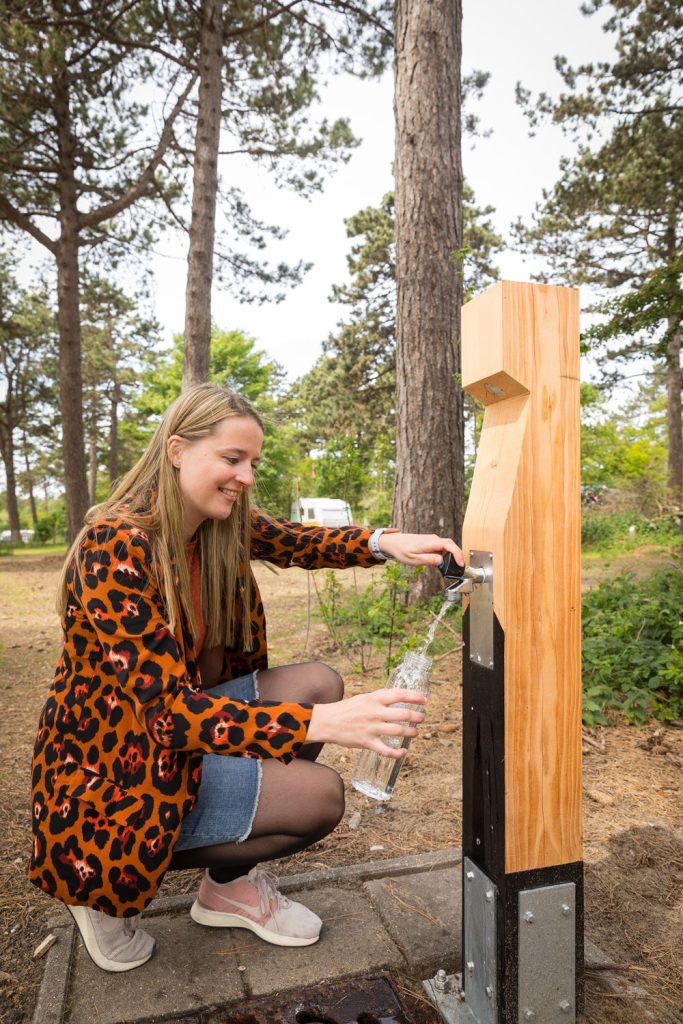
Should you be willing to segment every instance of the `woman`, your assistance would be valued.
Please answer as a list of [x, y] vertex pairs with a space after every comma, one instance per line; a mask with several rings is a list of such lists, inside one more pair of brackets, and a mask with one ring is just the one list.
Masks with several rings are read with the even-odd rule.
[[315, 663], [268, 669], [264, 612], [249, 565], [251, 557], [303, 568], [368, 566], [391, 556], [409, 564], [438, 564], [446, 550], [463, 559], [452, 540], [388, 531], [307, 528], [265, 516], [251, 507], [249, 496], [263, 441], [263, 425], [256, 411], [239, 395], [207, 383], [187, 390], [169, 407], [143, 456], [105, 503], [92, 509], [66, 560], [57, 600], [64, 631], [64, 647], [40, 721], [33, 763], [33, 851], [30, 881], [68, 905], [92, 960], [105, 970], [125, 972], [150, 958], [155, 941], [138, 927], [139, 914], [154, 896], [167, 868], [204, 867], [205, 872], [190, 915], [207, 926], [249, 928], [265, 940], [286, 946], [316, 942], [322, 924], [315, 914], [279, 894], [274, 878], [256, 864], [298, 851], [329, 834], [344, 814], [343, 785], [336, 772], [315, 762], [324, 742], [371, 749], [394, 758], [402, 753], [382, 742], [382, 736], [415, 736], [423, 712], [391, 708], [397, 699], [418, 705], [425, 702], [417, 693], [382, 690], [342, 700], [342, 680], [329, 667]]

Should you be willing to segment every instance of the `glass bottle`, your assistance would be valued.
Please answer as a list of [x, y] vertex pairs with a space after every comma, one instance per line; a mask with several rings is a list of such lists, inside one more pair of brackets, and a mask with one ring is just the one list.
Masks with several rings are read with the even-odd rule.
[[[387, 801], [391, 798], [405, 755], [399, 759], [393, 759], [364, 748], [360, 754], [351, 781], [353, 788], [365, 795], [381, 801]], [[429, 671], [433, 662], [423, 654], [413, 651], [407, 651], [402, 662], [392, 671], [386, 684], [387, 688], [399, 688], [418, 691], [427, 697], [429, 693]], [[387, 746], [408, 748], [411, 741], [409, 737], [391, 736], [383, 736], [383, 741]], [[393, 707], [410, 709], [418, 706], [405, 703], [395, 703]]]

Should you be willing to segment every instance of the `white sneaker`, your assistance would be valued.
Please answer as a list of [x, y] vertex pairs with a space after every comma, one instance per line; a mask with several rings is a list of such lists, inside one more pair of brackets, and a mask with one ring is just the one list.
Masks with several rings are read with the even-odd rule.
[[116, 918], [83, 906], [66, 905], [68, 910], [74, 918], [87, 952], [97, 966], [109, 972], [124, 972], [140, 966], [149, 960], [155, 947], [155, 940], [147, 933], [138, 927], [140, 915], [124, 918]]
[[211, 927], [234, 927], [247, 928], [266, 941], [280, 946], [303, 946], [313, 944], [318, 940], [322, 925], [321, 919], [300, 903], [291, 901], [277, 890], [277, 877], [263, 869], [253, 868], [248, 875], [223, 884], [214, 881], [207, 870], [204, 874], [197, 897], [190, 911], [192, 919], [199, 924]]

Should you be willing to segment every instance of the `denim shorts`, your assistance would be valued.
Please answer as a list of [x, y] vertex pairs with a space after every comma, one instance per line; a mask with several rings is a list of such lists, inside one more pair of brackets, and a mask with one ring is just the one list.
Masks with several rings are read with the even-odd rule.
[[[261, 762], [253, 758], [208, 753], [203, 756], [202, 775], [199, 794], [193, 810], [183, 819], [180, 835], [174, 847], [176, 851], [186, 850], [226, 843], [238, 843], [247, 839], [251, 831], [258, 803], [261, 781]], [[246, 701], [258, 699], [257, 671], [248, 675], [224, 682], [206, 691], [210, 696], [231, 698]]]

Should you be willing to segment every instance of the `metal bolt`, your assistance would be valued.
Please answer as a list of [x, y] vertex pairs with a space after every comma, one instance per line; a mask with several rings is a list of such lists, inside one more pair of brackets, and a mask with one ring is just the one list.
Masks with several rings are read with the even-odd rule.
[[491, 890], [487, 890], [485, 894], [485, 898], [487, 902], [492, 902], [493, 898], [493, 891]]
[[535, 1019], [536, 1015], [534, 1011], [530, 1009], [526, 1009], [524, 1013], [524, 1016], [526, 1020], [531, 1020]]
[[531, 911], [527, 911], [524, 915], [524, 920], [528, 923], [533, 923], [535, 920], [535, 916]]
[[475, 842], [477, 846], [481, 845], [481, 840], [480, 838], [476, 838]]
[[564, 916], [568, 916], [571, 912], [571, 908], [568, 904], [564, 903], [561, 906], [561, 911]]
[[467, 970], [469, 975], [473, 975], [474, 971], [475, 965], [473, 961], [468, 961], [466, 967], [467, 965]]
[[473, 871], [467, 871], [466, 873], [466, 877], [469, 881], [473, 880], [475, 876]]
[[480, 662], [481, 662], [481, 655], [479, 654], [477, 654], [477, 661]]
[[569, 1001], [565, 999], [559, 1003], [559, 1007], [561, 1011], [567, 1013], [571, 1009], [571, 1005]]
[[433, 985], [436, 990], [443, 992], [447, 990], [449, 986], [447, 972], [443, 969], [439, 969], [436, 974], [433, 980]]
[[491, 999], [493, 998], [493, 988], [490, 986], [486, 986], [485, 991], [488, 998]]

